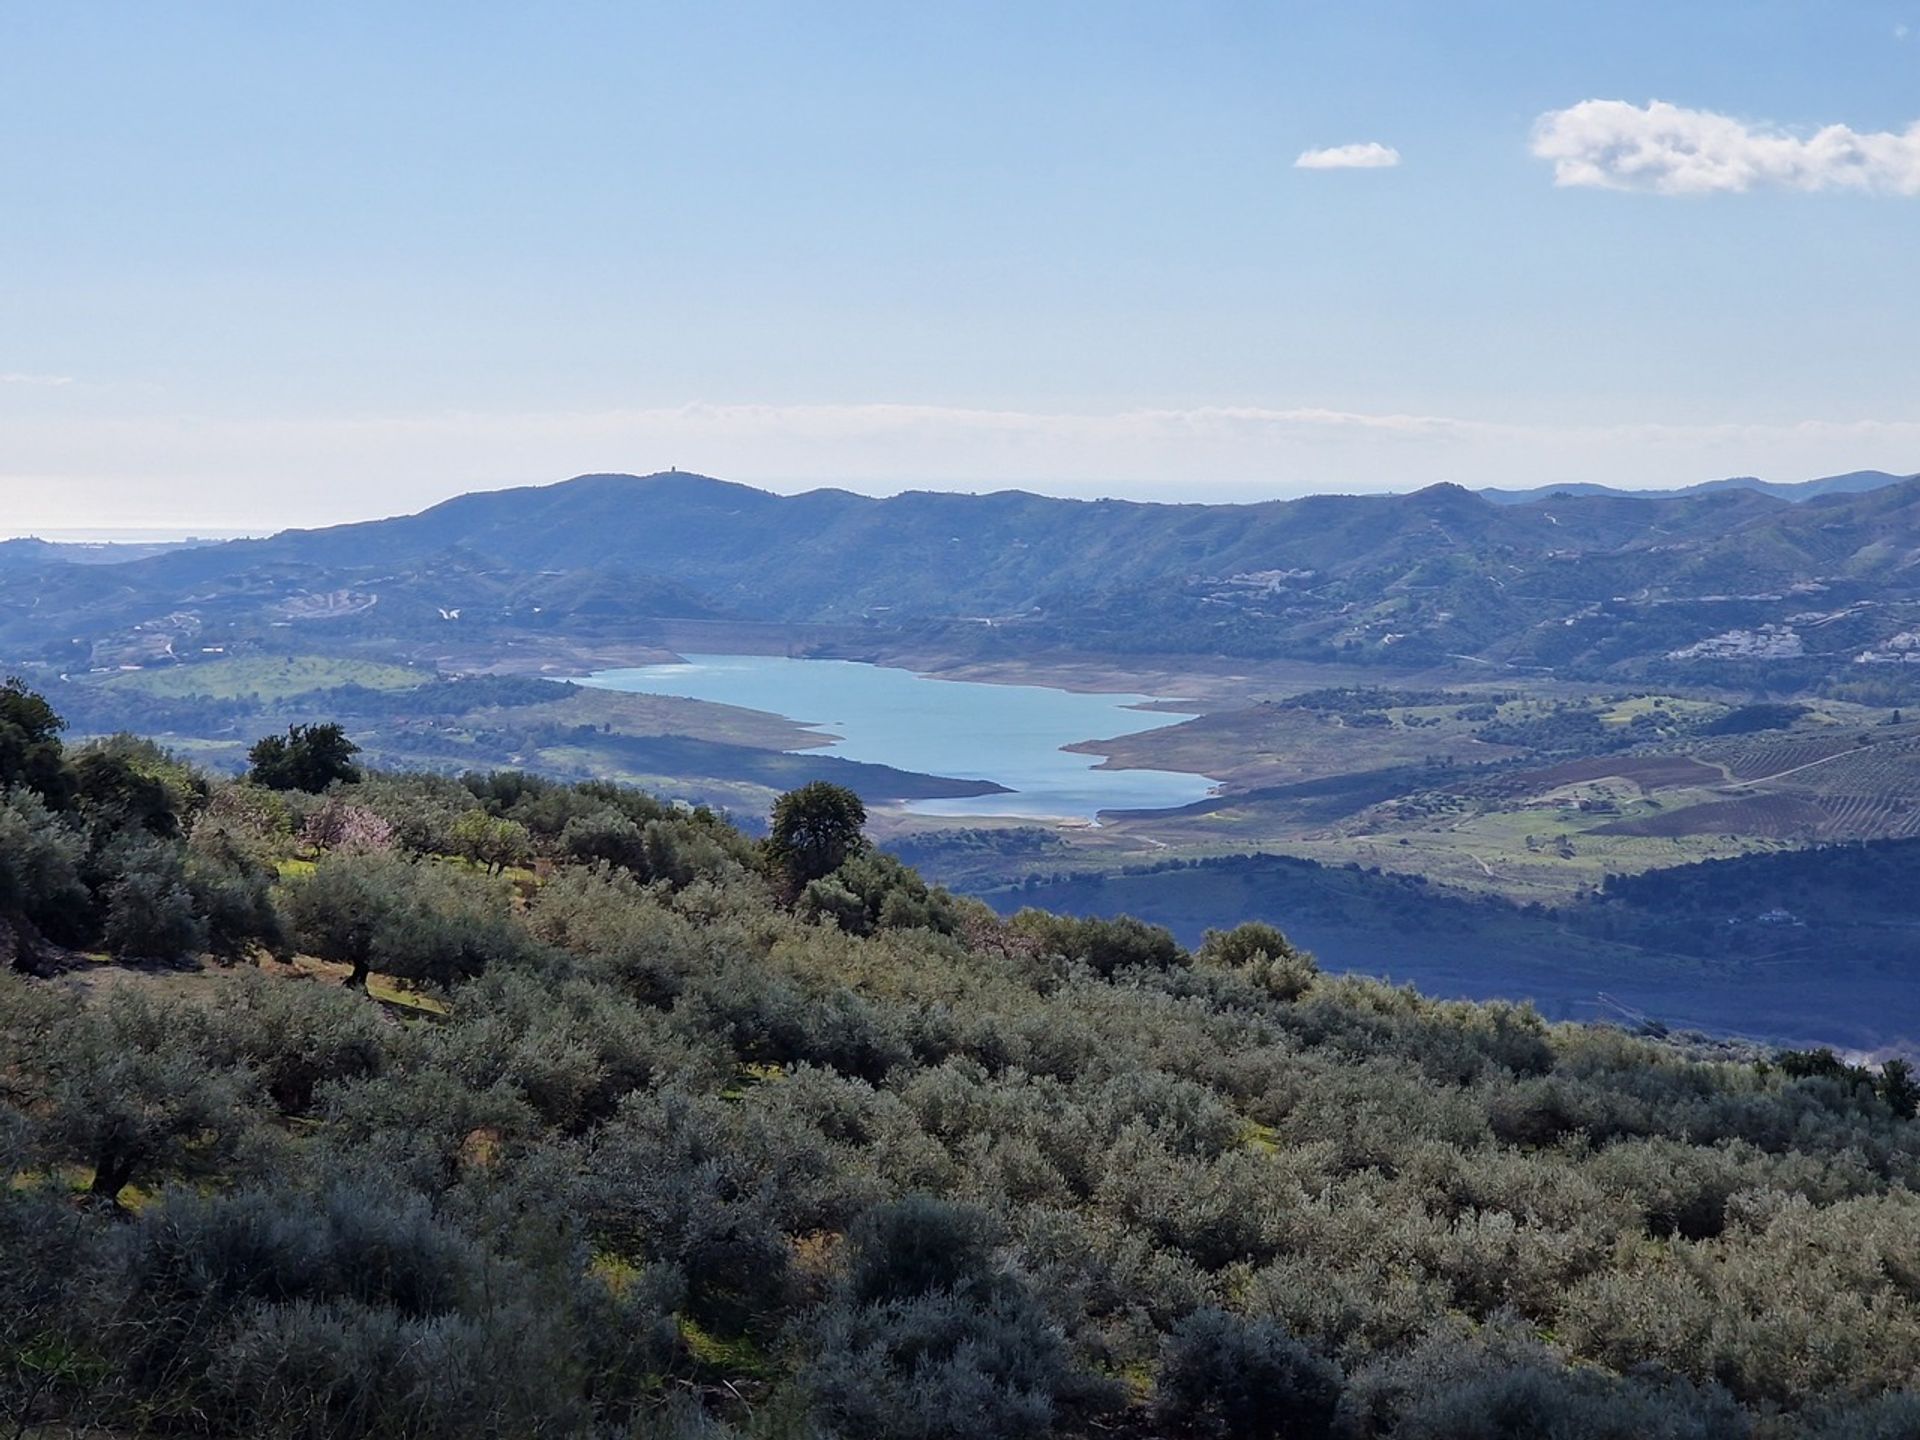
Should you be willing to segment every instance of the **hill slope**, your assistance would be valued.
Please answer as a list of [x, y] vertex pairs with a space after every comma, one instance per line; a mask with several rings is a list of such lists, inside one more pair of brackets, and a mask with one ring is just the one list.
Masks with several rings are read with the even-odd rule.
[[881, 500], [828, 490], [783, 497], [694, 475], [594, 475], [548, 486], [464, 496], [410, 516], [175, 552], [102, 570], [50, 563], [0, 581], [0, 654], [96, 664], [168, 659], [324, 621], [329, 635], [368, 639], [578, 635], [668, 617], [942, 632], [952, 644], [1214, 653], [1433, 665], [1457, 656], [1573, 675], [1641, 675], [1670, 662], [1743, 680], [1720, 660], [1777, 659], [1788, 686], [1844, 672], [1865, 651], [1898, 651], [1920, 615], [1920, 478], [1791, 503], [1741, 487], [1708, 487], [1676, 496], [1568, 495], [1504, 505], [1448, 484], [1401, 496], [1319, 497], [1245, 505], [1174, 505], [1052, 499], [1013, 491], [978, 496], [913, 492]]
[[[1328, 1440], [1467, 1440], [1496, 1434], [1850, 1439], [1914, 1434], [1920, 1330], [1920, 1089], [1900, 1066], [1675, 1045], [1325, 974], [1270, 925], [1211, 935], [1193, 952], [1151, 926], [1027, 912], [1005, 920], [943, 894], [882, 853], [780, 852], [633, 790], [495, 776], [360, 776], [319, 797], [199, 776], [138, 741], [68, 755], [42, 733], [40, 763], [0, 810], [11, 855], [34, 854], [0, 900], [10, 927], [76, 922], [115, 958], [64, 956], [0, 983], [0, 1410], [18, 1433], [693, 1440], [1289, 1435]], [[8, 722], [51, 718], [12, 692]]]
[[1794, 502], [1798, 502], [1829, 494], [1861, 493], [1920, 477], [1873, 470], [1863, 470], [1798, 482], [1772, 482], [1749, 476], [1726, 478], [1678, 488], [1651, 490], [1632, 490], [1592, 483], [1578, 482], [1565, 485], [1545, 485], [1523, 489], [1484, 488], [1475, 492], [1497, 503], [1526, 503], [1562, 495], [1586, 496], [1605, 495], [1663, 499], [1730, 489], [1744, 490]]

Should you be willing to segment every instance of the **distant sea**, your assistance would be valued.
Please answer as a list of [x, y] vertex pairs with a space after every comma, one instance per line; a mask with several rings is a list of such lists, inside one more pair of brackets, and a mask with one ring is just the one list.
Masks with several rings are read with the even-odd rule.
[[273, 532], [257, 529], [231, 529], [195, 526], [191, 527], [129, 527], [25, 528], [12, 531], [0, 538], [18, 539], [33, 538], [52, 543], [79, 544], [132, 544], [185, 543], [197, 540], [223, 540], [260, 537]]

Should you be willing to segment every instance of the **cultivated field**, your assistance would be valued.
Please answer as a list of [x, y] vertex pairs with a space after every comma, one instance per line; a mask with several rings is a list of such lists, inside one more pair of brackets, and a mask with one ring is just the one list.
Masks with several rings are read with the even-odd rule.
[[107, 685], [167, 698], [199, 697], [234, 699], [251, 696], [268, 702], [351, 685], [373, 690], [403, 690], [423, 685], [434, 678], [432, 671], [369, 660], [311, 655], [284, 656], [258, 655], [124, 671], [104, 681]]

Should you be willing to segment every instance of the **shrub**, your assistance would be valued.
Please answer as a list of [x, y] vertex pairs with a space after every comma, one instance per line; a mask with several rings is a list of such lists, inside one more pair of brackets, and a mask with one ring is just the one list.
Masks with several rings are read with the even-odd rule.
[[879, 929], [928, 929], [950, 935], [958, 925], [958, 908], [946, 891], [929, 887], [917, 874], [886, 853], [871, 850], [848, 859], [830, 875], [810, 882], [800, 896], [799, 909], [810, 917], [828, 919], [850, 934], [867, 935]]
[[997, 1265], [992, 1252], [993, 1226], [981, 1212], [924, 1197], [913, 1197], [870, 1211], [849, 1236], [850, 1257], [839, 1293], [818, 1322], [817, 1350], [805, 1377], [830, 1425], [849, 1440], [969, 1440], [979, 1436], [1036, 1437], [1050, 1432], [1061, 1402], [1094, 1394], [1072, 1370], [1063, 1340], [1019, 1278]]
[[117, 839], [105, 862], [114, 878], [105, 885], [104, 942], [115, 956], [173, 961], [205, 950], [210, 939], [207, 924], [196, 909], [185, 866], [185, 850], [180, 845], [154, 839]]
[[1203, 1309], [1183, 1320], [1165, 1340], [1155, 1378], [1154, 1409], [1157, 1419], [1178, 1433], [1221, 1440], [1282, 1440], [1283, 1436], [1311, 1440], [1329, 1435], [1341, 1389], [1338, 1371], [1269, 1320], [1251, 1320], [1216, 1309]]
[[[86, 843], [73, 823], [49, 810], [40, 795], [21, 786], [0, 795], [0, 918], [19, 917], [58, 940], [74, 944], [85, 938], [90, 898], [80, 876]], [[17, 937], [16, 964], [33, 960], [31, 940]]]
[[1065, 917], [1027, 908], [1015, 915], [1010, 923], [1017, 932], [1033, 939], [1050, 952], [1085, 964], [1103, 978], [1129, 968], [1165, 970], [1189, 964], [1190, 958], [1168, 930], [1126, 916], [1110, 919]]

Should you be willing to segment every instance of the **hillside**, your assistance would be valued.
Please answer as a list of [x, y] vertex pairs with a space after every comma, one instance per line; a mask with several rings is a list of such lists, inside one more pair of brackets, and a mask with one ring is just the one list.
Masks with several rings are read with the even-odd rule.
[[1475, 492], [1498, 503], [1526, 503], [1563, 495], [1584, 496], [1607, 495], [1661, 499], [1732, 489], [1745, 490], [1795, 502], [1830, 494], [1861, 493], [1920, 477], [1873, 470], [1863, 470], [1797, 482], [1772, 482], [1749, 476], [1731, 477], [1673, 489], [1631, 490], [1590, 483], [1539, 486], [1525, 489], [1482, 489]]
[[842, 647], [908, 641], [999, 655], [1043, 648], [1275, 657], [1399, 666], [1471, 663], [1588, 679], [1684, 675], [1697, 683], [1751, 685], [1756, 664], [1781, 688], [1832, 685], [1874, 671], [1894, 680], [1920, 614], [1914, 553], [1920, 478], [1790, 502], [1743, 487], [1705, 487], [1673, 496], [1561, 495], [1503, 504], [1445, 484], [1403, 496], [1323, 496], [1248, 505], [1165, 505], [1057, 500], [1012, 491], [986, 495], [907, 493], [883, 501], [830, 490], [782, 497], [694, 475], [585, 476], [562, 484], [463, 496], [416, 515], [178, 551], [101, 570], [48, 562], [0, 579], [0, 655], [68, 667], [190, 661], [211, 650], [272, 642], [288, 629], [335, 644], [549, 650], [615, 633], [640, 639], [672, 620], [829, 627]]
[[629, 789], [528, 778], [343, 775], [324, 794], [211, 778], [131, 740], [66, 751], [44, 706], [6, 689], [0, 904], [19, 959], [0, 985], [0, 1416], [14, 1432], [323, 1437], [629, 1436], [644, 1440], [1157, 1436], [1451, 1440], [1558, 1433], [1603, 1440], [1898, 1436], [1920, 1424], [1920, 1131], [1908, 1068], [1856, 1069], [1830, 1055], [1693, 1048], [1330, 976], [1272, 926], [1244, 925], [1187, 948], [1151, 925], [992, 913], [944, 894], [860, 840], [844, 795], [792, 796], [768, 845]]

